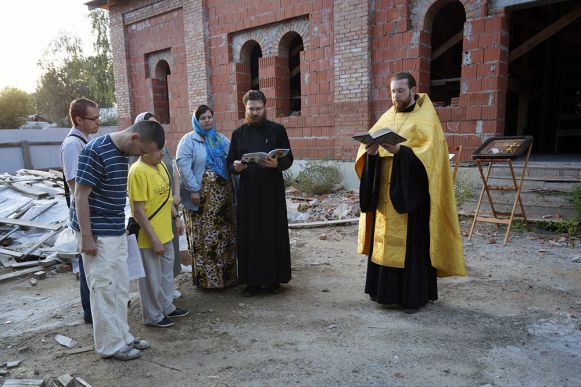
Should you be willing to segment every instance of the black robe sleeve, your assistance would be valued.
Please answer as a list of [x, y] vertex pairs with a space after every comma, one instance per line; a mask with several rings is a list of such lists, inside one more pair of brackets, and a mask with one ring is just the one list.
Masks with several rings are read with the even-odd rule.
[[233, 163], [234, 161], [239, 159], [238, 156], [238, 130], [235, 130], [232, 134], [232, 139], [231, 137], [230, 145], [226, 161], [227, 163], [228, 168], [231, 174], [237, 174], [234, 167]]
[[361, 212], [372, 212], [376, 210], [379, 195], [381, 162], [379, 156], [366, 154], [364, 165], [360, 181], [360, 206]]
[[400, 151], [394, 156], [390, 186], [390, 196], [394, 209], [399, 213], [410, 213], [429, 200], [429, 194], [428, 177], [424, 166], [410, 148], [404, 146], [400, 146]]
[[286, 130], [281, 124], [279, 130], [277, 137], [277, 148], [282, 149], [291, 149], [288, 154], [284, 157], [278, 159], [277, 169], [281, 172], [290, 168], [293, 163], [294, 158]]

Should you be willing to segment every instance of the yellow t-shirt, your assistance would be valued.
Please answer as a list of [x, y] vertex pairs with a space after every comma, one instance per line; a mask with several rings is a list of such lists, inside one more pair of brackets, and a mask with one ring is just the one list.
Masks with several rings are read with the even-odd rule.
[[[169, 176], [165, 165], [158, 164], [156, 169], [148, 165], [140, 159], [131, 166], [128, 175], [128, 194], [132, 211], [134, 211], [133, 206], [133, 202], [144, 202], [144, 209], [147, 216], [149, 217], [159, 208], [169, 195], [169, 199], [153, 218], [150, 222], [153, 229], [161, 243], [166, 243], [173, 239], [171, 208], [173, 199], [172, 196]], [[150, 239], [146, 232], [142, 229], [139, 233], [138, 238], [138, 248], [151, 248], [152, 244]]]

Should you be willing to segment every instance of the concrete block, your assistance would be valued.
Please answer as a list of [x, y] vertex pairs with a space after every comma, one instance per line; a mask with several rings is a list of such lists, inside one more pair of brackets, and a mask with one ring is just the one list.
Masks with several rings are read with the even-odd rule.
[[5, 363], [6, 368], [9, 369], [16, 368], [20, 366], [21, 362], [21, 360], [16, 360], [18, 361], [9, 361]]
[[67, 374], [63, 374], [57, 378], [58, 382], [63, 385], [61, 386], [67, 387], [71, 386], [75, 384], [75, 380], [71, 375]]
[[38, 271], [34, 273], [33, 274], [34, 278], [38, 280], [46, 279], [47, 275], [45, 271]]

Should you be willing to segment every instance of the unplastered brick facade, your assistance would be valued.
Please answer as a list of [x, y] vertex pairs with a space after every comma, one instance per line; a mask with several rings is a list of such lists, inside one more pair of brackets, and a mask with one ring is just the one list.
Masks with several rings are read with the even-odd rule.
[[[441, 26], [433, 24], [438, 11], [454, 1], [450, 0], [307, 0], [138, 0], [109, 2], [116, 91], [121, 127], [129, 125], [138, 113], [145, 110], [152, 111], [168, 106], [169, 118], [165, 125], [169, 146], [173, 151], [182, 135], [191, 129], [190, 116], [199, 104], [206, 103], [214, 107], [218, 130], [228, 135], [242, 123], [244, 111], [240, 97], [251, 87], [252, 66], [258, 66], [258, 84], [268, 97], [267, 110], [269, 118], [282, 123], [287, 129], [296, 157], [351, 160], [354, 156], [358, 145], [350, 138], [353, 133], [367, 130], [391, 104], [388, 87], [390, 75], [399, 71], [409, 71], [417, 78], [419, 92], [430, 92], [430, 79], [433, 31]], [[503, 134], [508, 70], [508, 28], [504, 9], [496, 9], [485, 0], [460, 0], [466, 19], [461, 33], [462, 55], [459, 94], [454, 104], [437, 108], [450, 146], [464, 145], [468, 156], [486, 137]], [[298, 71], [300, 75], [300, 113], [291, 111], [290, 78]], [[289, 67], [292, 39], [299, 36], [302, 43], [298, 69]], [[252, 47], [260, 46], [261, 57], [252, 65]]]

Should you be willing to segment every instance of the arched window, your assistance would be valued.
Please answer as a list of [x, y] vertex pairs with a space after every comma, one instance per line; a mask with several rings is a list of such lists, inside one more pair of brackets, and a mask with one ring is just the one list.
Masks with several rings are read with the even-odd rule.
[[165, 60], [160, 60], [155, 67], [155, 76], [152, 81], [154, 112], [162, 124], [169, 124], [170, 122], [169, 93], [168, 88], [168, 80], [167, 78], [171, 73], [169, 65]]
[[245, 108], [242, 102], [242, 98], [246, 92], [250, 89], [258, 90], [260, 88], [259, 79], [259, 60], [262, 56], [262, 51], [259, 43], [254, 40], [248, 40], [240, 47], [240, 54], [239, 63], [236, 64], [236, 82], [237, 94], [238, 114], [239, 118], [243, 118], [245, 113]]
[[300, 114], [301, 108], [301, 82], [300, 59], [300, 52], [304, 50], [303, 41], [300, 35], [296, 34], [289, 44], [289, 75], [290, 97], [290, 114], [292, 115], [298, 113]]
[[459, 1], [455, 1], [441, 7], [434, 16], [432, 24], [431, 37], [431, 42], [432, 52], [430, 74], [430, 96], [436, 105], [449, 106], [460, 97], [460, 82], [462, 62], [462, 51], [463, 29], [466, 18], [464, 7]]
[[250, 62], [251, 90], [260, 90], [259, 79], [259, 60], [262, 56], [262, 51], [260, 46], [257, 42], [252, 48], [250, 58]]

